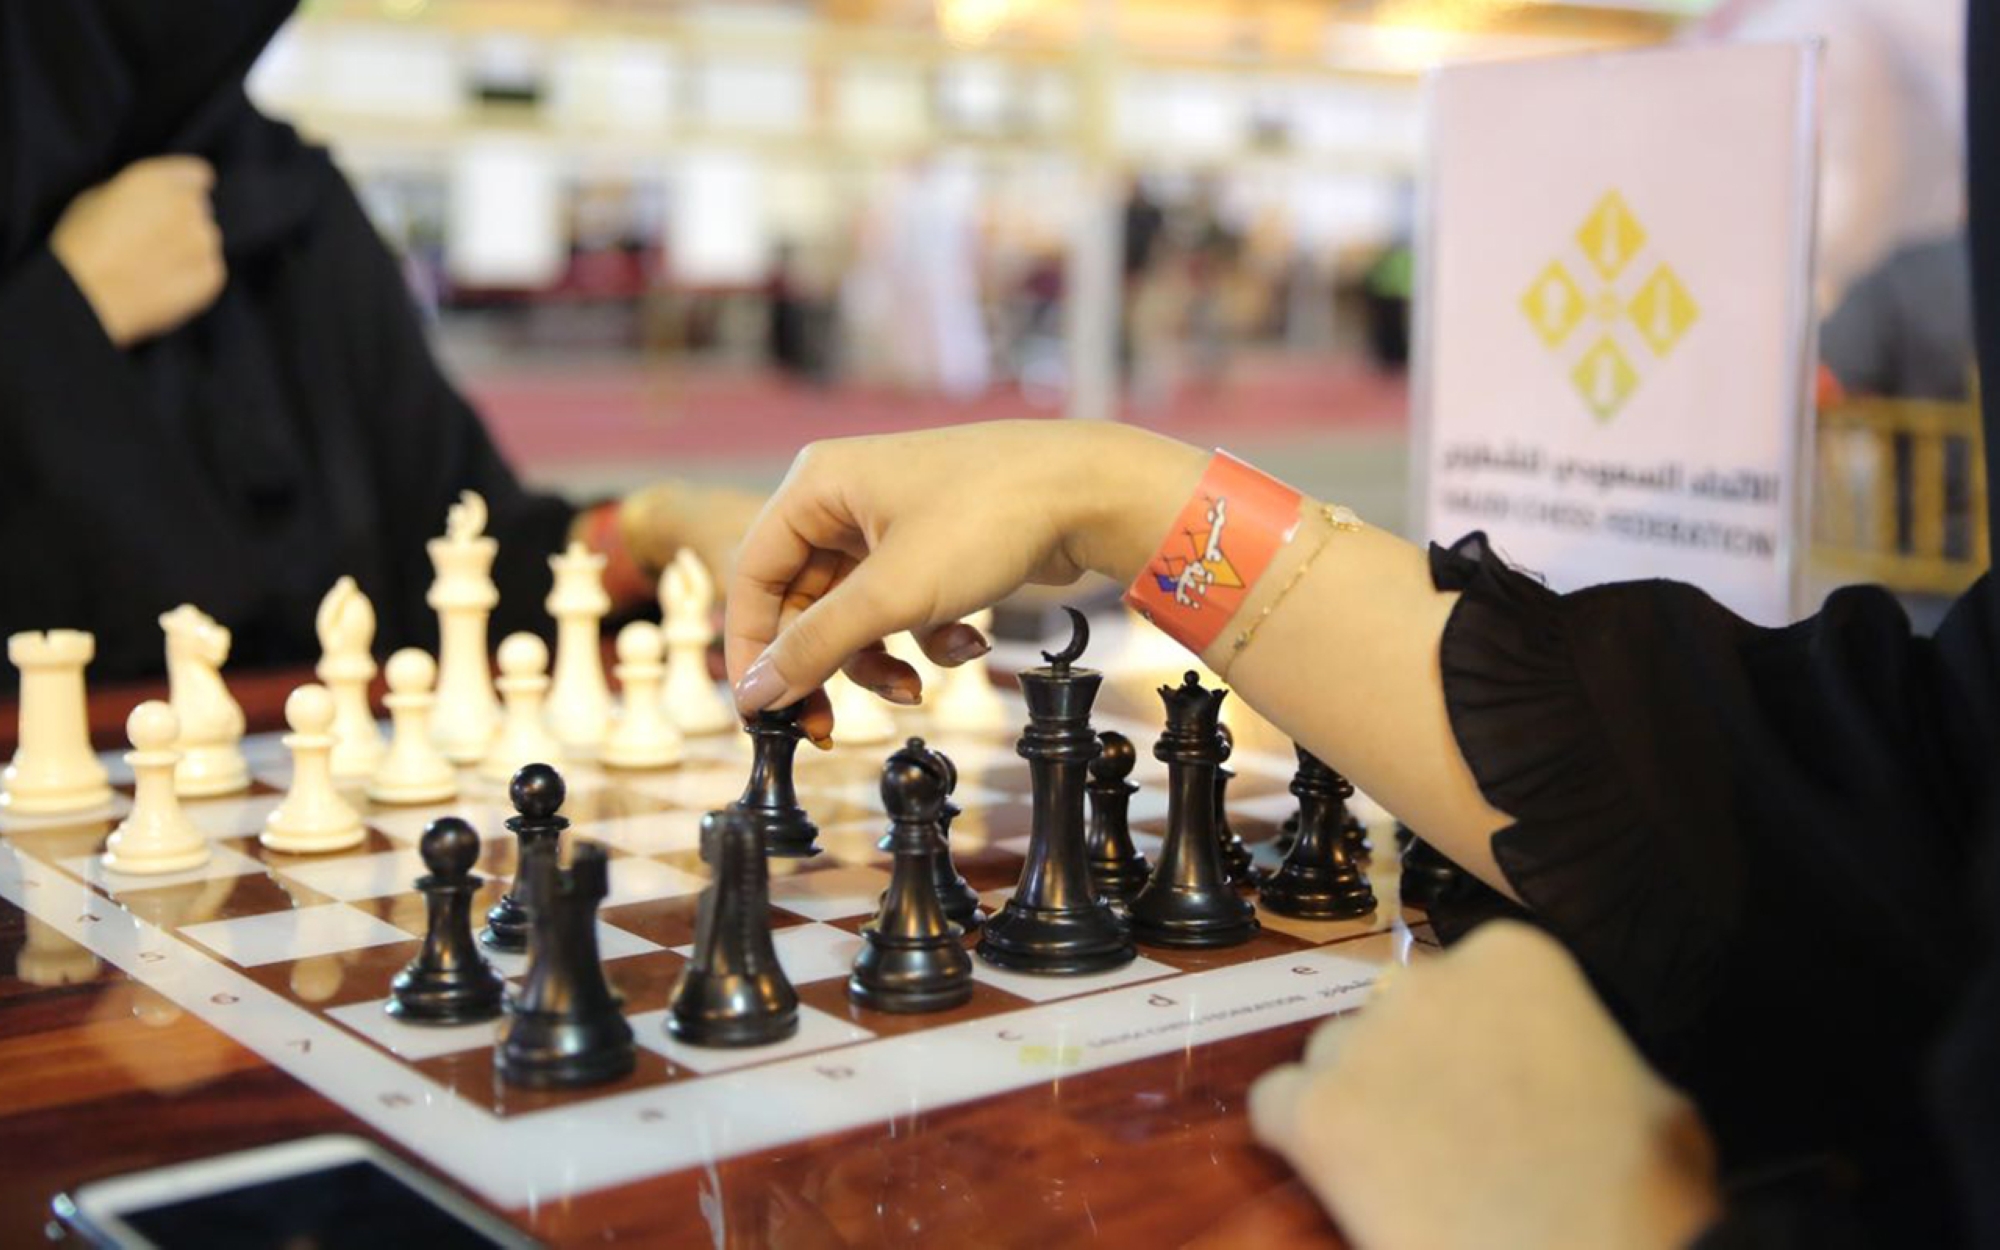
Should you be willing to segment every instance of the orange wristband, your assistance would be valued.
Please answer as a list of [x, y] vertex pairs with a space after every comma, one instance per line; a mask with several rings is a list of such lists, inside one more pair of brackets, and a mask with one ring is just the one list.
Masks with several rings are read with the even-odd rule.
[[1168, 635], [1199, 655], [1221, 634], [1279, 550], [1298, 530], [1300, 493], [1219, 450], [1213, 455], [1193, 496], [1187, 501], [1159, 548], [1125, 594], [1125, 602]]

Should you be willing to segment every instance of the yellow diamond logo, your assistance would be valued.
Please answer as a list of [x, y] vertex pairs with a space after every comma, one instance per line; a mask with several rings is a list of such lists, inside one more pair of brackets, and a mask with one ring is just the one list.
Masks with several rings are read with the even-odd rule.
[[1625, 355], [1609, 335], [1597, 341], [1581, 359], [1571, 373], [1572, 380], [1584, 401], [1602, 421], [1611, 418], [1630, 396], [1638, 383], [1638, 375]]
[[1698, 309], [1689, 293], [1669, 266], [1661, 263], [1628, 306], [1628, 311], [1638, 331], [1657, 355], [1665, 357], [1683, 336], [1698, 315]]
[[1584, 315], [1586, 302], [1579, 286], [1559, 261], [1551, 261], [1537, 277], [1521, 298], [1521, 308], [1547, 347], [1555, 348], [1567, 337]]
[[1645, 233], [1619, 193], [1613, 189], [1602, 197], [1577, 232], [1576, 239], [1582, 250], [1602, 279], [1608, 282], [1616, 278], [1645, 242]]

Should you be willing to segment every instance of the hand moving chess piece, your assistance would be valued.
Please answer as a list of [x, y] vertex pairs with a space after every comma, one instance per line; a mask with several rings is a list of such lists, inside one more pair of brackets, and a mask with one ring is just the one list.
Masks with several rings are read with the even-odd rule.
[[230, 631], [193, 606], [184, 604], [158, 618], [166, 639], [165, 648], [171, 701], [180, 725], [180, 761], [175, 774], [176, 792], [187, 798], [235, 793], [249, 788], [249, 771], [239, 746], [246, 727], [243, 712], [226, 687], [218, 671], [227, 660], [231, 644]]
[[981, 907], [978, 894], [958, 871], [953, 860], [950, 842], [953, 822], [963, 812], [951, 799], [958, 786], [958, 772], [952, 760], [943, 752], [932, 748], [929, 752], [937, 761], [946, 779], [945, 798], [939, 823], [938, 853], [932, 857], [933, 874], [941, 904], [947, 917], [969, 934], [985, 923], [986, 915]]
[[566, 786], [560, 772], [543, 762], [524, 766], [511, 780], [508, 796], [518, 815], [508, 819], [505, 826], [516, 835], [516, 873], [510, 889], [488, 912], [486, 926], [480, 934], [480, 941], [491, 949], [514, 952], [526, 949], [531, 923], [531, 886], [524, 868], [531, 850], [543, 844], [556, 849], [569, 822], [558, 813], [566, 798]]
[[1205, 689], [1191, 670], [1180, 687], [1161, 687], [1159, 692], [1166, 706], [1167, 725], [1153, 753], [1169, 767], [1169, 808], [1167, 833], [1151, 877], [1129, 902], [1134, 939], [1148, 944], [1175, 947], [1216, 947], [1248, 941], [1260, 929], [1253, 905], [1230, 887], [1215, 824], [1215, 774], [1224, 751], [1217, 720], [1226, 691]]
[[430, 716], [434, 698], [431, 687], [437, 673], [430, 655], [416, 648], [404, 648], [391, 656], [384, 672], [389, 691], [384, 700], [393, 720], [391, 744], [367, 789], [367, 796], [375, 802], [393, 804], [425, 804], [449, 801], [458, 795], [457, 772], [437, 749], [430, 736]]
[[732, 807], [745, 813], [761, 834], [768, 854], [784, 857], [809, 857], [818, 853], [816, 826], [797, 802], [792, 772], [797, 745], [804, 733], [797, 724], [802, 705], [796, 705], [757, 713], [746, 728], [753, 741], [752, 770], [744, 792]]
[[702, 822], [701, 848], [712, 877], [699, 902], [693, 955], [674, 986], [666, 1020], [667, 1031], [678, 1039], [696, 1046], [731, 1047], [771, 1044], [792, 1036], [798, 1028], [798, 997], [778, 961], [772, 939], [768, 895], [768, 871], [762, 838], [754, 823], [740, 811], [710, 812]]
[[667, 715], [684, 734], [696, 735], [726, 732], [740, 723], [710, 675], [707, 652], [715, 633], [710, 619], [714, 590], [712, 577], [692, 549], [682, 548], [662, 573], [659, 588], [668, 653], [667, 674], [662, 697]]
[[432, 728], [434, 741], [446, 757], [457, 764], [477, 764], [487, 753], [497, 729], [498, 709], [487, 658], [487, 624], [499, 595], [490, 573], [497, 554], [497, 541], [483, 533], [488, 515], [485, 501], [476, 492], [466, 491], [449, 510], [445, 535], [426, 544], [436, 575], [425, 600], [438, 613], [440, 628], [439, 671]]
[[112, 799], [107, 772], [90, 745], [83, 671], [94, 655], [94, 636], [79, 630], [16, 633], [8, 639], [8, 658], [20, 673], [17, 751], [0, 778], [0, 811], [27, 816], [90, 812], [110, 806]]
[[[982, 655], [950, 669], [942, 670], [935, 695], [926, 700], [934, 722], [939, 728], [960, 731], [996, 731], [1006, 723], [1006, 708], [991, 679], [987, 659]], [[965, 623], [979, 630], [982, 635], [991, 637], [993, 610], [988, 608], [965, 618]]]
[[681, 732], [666, 715], [660, 692], [663, 679], [662, 638], [658, 628], [645, 621], [627, 623], [620, 631], [616, 642], [618, 661], [616, 672], [622, 691], [621, 710], [603, 744], [601, 758], [606, 767], [629, 769], [661, 769], [681, 762], [684, 747]]
[[211, 852], [205, 836], [183, 813], [174, 784], [174, 773], [181, 755], [173, 748], [181, 730], [171, 705], [158, 700], [140, 703], [127, 718], [127, 735], [133, 749], [126, 756], [135, 777], [134, 808], [112, 833], [103, 856], [104, 867], [114, 872], [137, 875], [167, 874], [199, 867], [209, 860]]
[[844, 673], [836, 671], [825, 684], [834, 719], [834, 738], [844, 745], [873, 745], [893, 740], [897, 734], [896, 724], [883, 701], [848, 678]]
[[973, 990], [972, 964], [961, 942], [964, 931], [945, 917], [936, 889], [934, 862], [942, 842], [939, 828], [948, 780], [938, 757], [914, 737], [885, 764], [881, 784], [882, 799], [892, 823], [881, 845], [895, 854], [891, 880], [876, 916], [862, 927], [865, 946], [857, 958], [848, 985], [848, 996], [865, 1007], [891, 1012], [921, 1012], [947, 1009], [968, 1002]]
[[492, 781], [506, 781], [527, 764], [541, 762], [560, 767], [564, 760], [562, 747], [544, 721], [543, 708], [550, 681], [547, 672], [549, 657], [546, 645], [534, 634], [522, 632], [509, 635], [501, 644], [496, 657], [501, 675], [497, 683], [505, 705], [501, 727], [481, 764], [481, 774]]
[[1071, 667], [1089, 641], [1088, 623], [1076, 609], [1065, 609], [1072, 619], [1072, 639], [1060, 653], [1044, 653], [1046, 666], [1026, 670], [1019, 675], [1031, 718], [1016, 748], [1030, 764], [1033, 792], [1033, 816], [1026, 863], [1012, 899], [984, 925], [977, 954], [996, 966], [1030, 973], [1074, 975], [1105, 971], [1130, 962], [1136, 955], [1129, 933], [1091, 883], [1085, 851], [1084, 786], [1086, 767], [1101, 749], [1088, 716], [1103, 677], [1096, 671]]
[[572, 540], [564, 552], [549, 558], [554, 580], [545, 607], [557, 624], [556, 657], [546, 713], [550, 729], [567, 754], [584, 760], [594, 756], [604, 737], [611, 712], [611, 698], [604, 674], [600, 644], [601, 622], [612, 606], [602, 580], [607, 557], [591, 552], [581, 541]]
[[1120, 905], [1128, 903], [1150, 876], [1150, 864], [1134, 844], [1128, 827], [1129, 800], [1139, 789], [1127, 780], [1136, 765], [1136, 751], [1129, 737], [1111, 730], [1099, 734], [1101, 752], [1089, 765], [1090, 778], [1087, 787], [1091, 815], [1086, 850], [1093, 884], [1102, 895]]
[[323, 653], [314, 673], [333, 695], [336, 710], [333, 732], [336, 742], [331, 762], [332, 775], [338, 780], [371, 778], [381, 765], [386, 748], [369, 702], [368, 688], [378, 669], [371, 653], [377, 623], [373, 606], [351, 577], [342, 576], [322, 600], [316, 618], [316, 630]]
[[1265, 909], [1280, 915], [1315, 920], [1351, 919], [1372, 914], [1376, 908], [1375, 895], [1353, 859], [1344, 826], [1345, 800], [1353, 794], [1352, 785], [1300, 745], [1297, 750], [1298, 767], [1289, 789], [1300, 801], [1299, 832], [1281, 867], [1263, 882], [1260, 894]]
[[1215, 825], [1226, 871], [1232, 884], [1240, 887], [1253, 887], [1256, 883], [1253, 854], [1248, 845], [1231, 827], [1227, 809], [1227, 790], [1236, 773], [1225, 765], [1233, 754], [1234, 744], [1233, 733], [1226, 724], [1218, 723], [1217, 730], [1223, 763], [1218, 764], [1215, 774]]
[[384, 1007], [389, 1014], [412, 1024], [458, 1025], [496, 1018], [501, 1013], [506, 983], [481, 954], [471, 927], [471, 902], [482, 881], [473, 871], [479, 857], [480, 839], [470, 824], [456, 817], [441, 817], [426, 827], [418, 846], [429, 873], [414, 883], [425, 899], [428, 921], [422, 950], [392, 981], [390, 998]]
[[523, 875], [529, 882], [533, 905], [529, 963], [523, 987], [508, 1013], [497, 1048], [497, 1071], [507, 1083], [528, 1088], [569, 1088], [610, 1082], [631, 1073], [635, 1065], [634, 1036], [600, 961], [596, 927], [599, 907], [608, 892], [608, 858], [601, 844], [581, 839], [574, 844], [570, 867], [559, 867], [557, 848], [552, 841], [524, 847]]
[[336, 790], [329, 766], [334, 743], [331, 731], [335, 714], [332, 696], [322, 685], [310, 684], [296, 688], [286, 700], [285, 715], [292, 732], [281, 739], [292, 755], [292, 784], [280, 805], [268, 815], [260, 841], [268, 849], [296, 853], [314, 853], [343, 850], [360, 844], [366, 837], [359, 815]]

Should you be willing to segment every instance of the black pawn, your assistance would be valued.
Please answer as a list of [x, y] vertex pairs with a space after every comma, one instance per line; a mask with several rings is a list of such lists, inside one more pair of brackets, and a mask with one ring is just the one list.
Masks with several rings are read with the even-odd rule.
[[1140, 789], [1127, 780], [1136, 765], [1136, 749], [1128, 737], [1114, 731], [1099, 733], [1100, 753], [1089, 765], [1090, 781], [1086, 784], [1091, 812], [1086, 851], [1092, 879], [1101, 895], [1123, 906], [1145, 884], [1152, 868], [1134, 844], [1128, 826], [1129, 799]]
[[975, 931], [984, 923], [986, 917], [976, 892], [956, 868], [950, 848], [951, 824], [963, 812], [950, 798], [957, 786], [958, 777], [955, 765], [943, 752], [932, 748], [931, 753], [940, 763], [946, 775], [945, 801], [939, 824], [939, 851], [932, 859], [933, 873], [938, 895], [946, 916], [968, 933]]
[[733, 806], [747, 815], [758, 832], [769, 855], [802, 858], [817, 854], [817, 828], [798, 803], [793, 778], [795, 752], [804, 732], [797, 723], [804, 704], [794, 704], [789, 707], [757, 713], [746, 728], [753, 742], [752, 770], [744, 793]]
[[1067, 608], [1073, 628], [1070, 643], [1059, 653], [1044, 653], [1046, 665], [1021, 672], [1020, 683], [1031, 717], [1016, 749], [1029, 762], [1032, 778], [1032, 825], [1026, 859], [1017, 888], [1003, 909], [986, 922], [977, 950], [981, 958], [998, 967], [1045, 975], [1079, 975], [1104, 971], [1127, 964], [1137, 955], [1128, 931], [1091, 882], [1086, 852], [1084, 789], [1087, 765], [1101, 750], [1089, 723], [1089, 714], [1103, 677], [1099, 672], [1071, 667], [1088, 643], [1088, 626], [1081, 613]]
[[1253, 905], [1230, 886], [1215, 823], [1216, 776], [1223, 750], [1217, 719], [1226, 690], [1205, 690], [1196, 674], [1188, 671], [1181, 686], [1159, 688], [1167, 713], [1166, 728], [1153, 753], [1169, 766], [1169, 825], [1154, 872], [1129, 905], [1133, 936], [1142, 943], [1174, 947], [1219, 947], [1248, 941], [1260, 928]]
[[1450, 894], [1460, 881], [1462, 874], [1460, 869], [1426, 842], [1412, 834], [1407, 840], [1402, 852], [1400, 898], [1405, 906], [1428, 910]]
[[891, 880], [877, 915], [862, 928], [865, 946], [856, 959], [847, 992], [856, 1003], [876, 1010], [905, 1013], [944, 1010], [968, 1002], [973, 990], [972, 963], [962, 944], [963, 930], [947, 918], [937, 894], [934, 867], [942, 842], [939, 831], [948, 779], [936, 753], [927, 749], [921, 739], [913, 738], [887, 761], [882, 774], [881, 795], [892, 825], [880, 845], [895, 855]]
[[503, 1027], [497, 1050], [497, 1070], [506, 1083], [529, 1088], [566, 1088], [604, 1083], [629, 1074], [635, 1066], [634, 1036], [600, 962], [596, 925], [599, 907], [608, 891], [608, 858], [602, 845], [585, 839], [574, 843], [571, 866], [561, 867], [553, 841], [539, 842], [527, 848], [522, 877], [529, 882], [532, 901], [530, 955], [525, 981]]
[[420, 851], [429, 872], [414, 883], [425, 898], [428, 922], [424, 944], [418, 955], [394, 977], [386, 1010], [392, 1016], [409, 1023], [425, 1025], [457, 1025], [493, 1019], [502, 1012], [505, 985], [501, 976], [487, 963], [475, 942], [471, 922], [471, 901], [483, 880], [472, 872], [480, 851], [480, 838], [468, 823], [454, 816], [433, 820], [420, 839]]
[[1346, 799], [1354, 793], [1351, 784], [1303, 747], [1297, 747], [1298, 769], [1289, 787], [1300, 803], [1298, 836], [1280, 868], [1262, 883], [1262, 904], [1275, 914], [1313, 920], [1351, 919], [1374, 913], [1377, 899], [1352, 856], [1343, 821]]
[[774, 1043], [791, 1037], [798, 1029], [798, 997], [780, 965], [772, 941], [767, 865], [763, 838], [754, 820], [734, 808], [706, 815], [700, 836], [703, 855], [712, 877], [699, 902], [694, 949], [673, 990], [666, 1021], [667, 1032], [678, 1039], [702, 1047], [740, 1047]]
[[1255, 886], [1253, 854], [1248, 845], [1230, 826], [1227, 810], [1227, 792], [1229, 784], [1235, 777], [1235, 771], [1220, 765], [1217, 769], [1214, 796], [1217, 837], [1226, 871], [1232, 884], [1243, 887]]
[[495, 950], [518, 953], [527, 949], [532, 897], [527, 885], [525, 868], [530, 850], [537, 845], [557, 846], [562, 832], [568, 827], [567, 819], [557, 814], [566, 798], [566, 786], [560, 774], [551, 765], [536, 763], [523, 766], [511, 780], [509, 794], [517, 815], [504, 822], [517, 839], [516, 873], [509, 890], [487, 913], [487, 924], [480, 936], [481, 943]]

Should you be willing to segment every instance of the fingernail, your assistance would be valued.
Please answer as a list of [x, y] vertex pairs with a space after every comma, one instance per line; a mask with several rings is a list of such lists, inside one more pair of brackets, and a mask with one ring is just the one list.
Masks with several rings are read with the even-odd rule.
[[832, 750], [834, 745], [831, 735], [824, 734], [817, 736], [809, 736], [808, 740], [814, 747], [823, 752]]
[[992, 649], [986, 638], [975, 636], [950, 646], [945, 655], [947, 663], [954, 666], [965, 663], [985, 655]]
[[748, 715], [771, 707], [785, 691], [786, 683], [773, 664], [768, 652], [752, 663], [736, 686], [733, 696], [739, 712]]
[[890, 683], [885, 682], [867, 687], [871, 692], [889, 702], [901, 706], [914, 706], [920, 703], [920, 695]]

